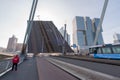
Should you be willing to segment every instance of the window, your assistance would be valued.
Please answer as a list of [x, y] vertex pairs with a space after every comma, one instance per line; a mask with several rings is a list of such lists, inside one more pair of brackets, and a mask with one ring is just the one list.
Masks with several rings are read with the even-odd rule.
[[101, 50], [101, 48], [98, 48], [97, 51], [98, 55], [100, 53], [102, 53]]
[[93, 53], [93, 48], [89, 48], [89, 52], [92, 53]]
[[103, 47], [102, 49], [103, 53], [112, 53], [111, 49], [109, 48], [111, 47]]
[[120, 53], [120, 47], [119, 46], [115, 46], [113, 47], [112, 48], [113, 52], [116, 53]]
[[97, 48], [89, 48], [89, 52], [93, 54], [96, 53], [97, 53]]

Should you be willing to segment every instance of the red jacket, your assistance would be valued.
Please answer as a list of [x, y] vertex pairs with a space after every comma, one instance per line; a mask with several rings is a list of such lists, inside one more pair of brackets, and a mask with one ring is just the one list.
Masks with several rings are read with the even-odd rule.
[[12, 60], [13, 63], [19, 63], [19, 58], [17, 54]]

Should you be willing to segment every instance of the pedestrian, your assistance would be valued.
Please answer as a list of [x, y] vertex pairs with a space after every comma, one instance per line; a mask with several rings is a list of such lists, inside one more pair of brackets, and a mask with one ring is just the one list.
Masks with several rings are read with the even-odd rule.
[[15, 55], [12, 60], [12, 72], [15, 68], [15, 71], [17, 71], [17, 66], [19, 62], [19, 56], [17, 55]]

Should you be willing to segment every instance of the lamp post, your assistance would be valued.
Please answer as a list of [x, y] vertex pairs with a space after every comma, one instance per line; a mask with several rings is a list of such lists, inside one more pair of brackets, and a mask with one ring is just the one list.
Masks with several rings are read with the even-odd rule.
[[102, 25], [105, 14], [108, 3], [108, 0], [105, 0], [103, 8], [100, 19], [99, 23], [96, 30], [96, 33], [94, 41], [94, 45], [97, 45], [99, 35]]
[[64, 33], [63, 45], [63, 55], [67, 54], [66, 53], [65, 50], [66, 52], [65, 47], [65, 43], [66, 31], [66, 24], [64, 24], [65, 28]]

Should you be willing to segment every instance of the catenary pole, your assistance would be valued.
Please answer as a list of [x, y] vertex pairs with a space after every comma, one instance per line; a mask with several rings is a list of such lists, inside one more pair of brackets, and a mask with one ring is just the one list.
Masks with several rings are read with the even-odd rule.
[[100, 19], [100, 21], [97, 27], [96, 33], [94, 41], [94, 45], [97, 45], [97, 43], [99, 35], [102, 25], [102, 24], [104, 17], [107, 6], [108, 2], [108, 0], [105, 0], [102, 12]]

